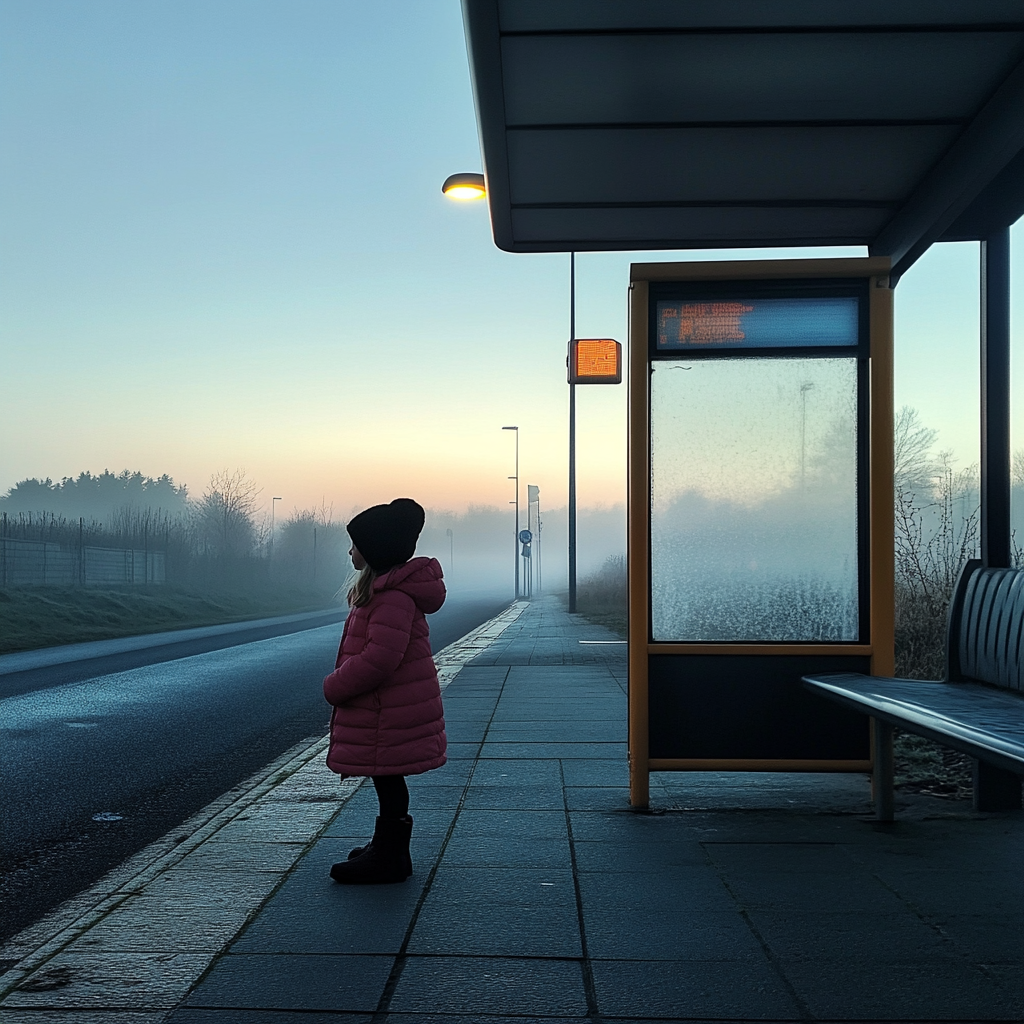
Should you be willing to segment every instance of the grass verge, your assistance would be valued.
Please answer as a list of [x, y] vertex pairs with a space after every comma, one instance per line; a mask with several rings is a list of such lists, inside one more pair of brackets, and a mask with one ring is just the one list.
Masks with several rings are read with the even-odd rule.
[[20, 587], [0, 590], [0, 654], [66, 644], [124, 637], [168, 630], [205, 626], [323, 609], [330, 605], [330, 599], [321, 594], [289, 590], [246, 593], [200, 593], [168, 586], [155, 587], [109, 588]]
[[627, 639], [627, 596], [625, 560], [623, 556], [611, 556], [598, 571], [579, 580], [577, 588], [577, 613], [592, 623], [605, 627], [623, 639]]

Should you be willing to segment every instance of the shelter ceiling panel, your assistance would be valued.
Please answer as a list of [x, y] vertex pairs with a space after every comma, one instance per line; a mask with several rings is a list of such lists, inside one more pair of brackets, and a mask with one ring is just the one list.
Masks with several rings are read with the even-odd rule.
[[967, 5], [961, 0], [617, 0], [598, 2], [591, 0], [497, 0], [502, 32], [557, 31], [571, 24], [574, 29], [594, 30], [691, 29], [730, 27], [784, 28], [794, 26], [843, 27], [847, 26], [964, 25], [998, 24], [1021, 20], [1020, 0], [972, 0]]
[[506, 125], [665, 123], [773, 121], [928, 120], [967, 121], [1024, 53], [1024, 32], [849, 32], [845, 33], [777, 33], [768, 39], [761, 33], [506, 36], [501, 42]]
[[791, 245], [820, 244], [822, 238], [835, 245], [856, 244], [877, 232], [890, 215], [890, 210], [869, 208], [787, 207], [649, 207], [643, 208], [513, 209], [512, 226], [518, 245], [524, 250], [549, 251], [551, 236], [568, 240], [573, 248], [583, 250], [646, 248], [649, 239], [652, 248], [708, 248], [757, 245], [776, 239]]
[[861, 244], [892, 259], [894, 280], [937, 238], [988, 237], [1024, 211], [1024, 113], [1024, 0], [463, 0], [494, 242], [507, 251], [563, 251], [578, 246], [617, 249], [757, 244]]
[[738, 128], [517, 130], [508, 134], [508, 158], [512, 204], [665, 202], [674, 201], [862, 201], [885, 202], [901, 200], [959, 132], [954, 126], [791, 128]]

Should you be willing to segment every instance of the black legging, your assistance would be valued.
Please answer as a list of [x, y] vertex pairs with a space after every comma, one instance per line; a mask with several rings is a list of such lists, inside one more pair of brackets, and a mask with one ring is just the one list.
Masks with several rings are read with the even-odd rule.
[[381, 818], [393, 819], [407, 817], [409, 804], [409, 794], [404, 775], [382, 775], [371, 777], [378, 797]]

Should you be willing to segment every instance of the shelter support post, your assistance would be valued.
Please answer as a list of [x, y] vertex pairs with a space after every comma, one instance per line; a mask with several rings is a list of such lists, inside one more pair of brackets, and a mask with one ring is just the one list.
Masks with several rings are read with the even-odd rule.
[[1022, 808], [1022, 781], [1020, 776], [1012, 772], [975, 759], [972, 763], [974, 810], [982, 811], [1018, 810]]
[[[983, 565], [990, 567], [1009, 567], [1012, 561], [1010, 513], [1011, 493], [1010, 442], [1010, 249], [1009, 228], [1004, 228], [981, 243], [981, 553]], [[1013, 773], [975, 761], [973, 769], [973, 796], [975, 810], [1008, 810], [1021, 808], [1021, 778]]]
[[628, 751], [630, 780], [630, 804], [637, 810], [649, 806], [649, 763], [648, 632], [647, 615], [637, 612], [648, 607], [649, 576], [648, 551], [649, 520], [647, 514], [650, 472], [646, 402], [647, 378], [648, 282], [635, 282], [630, 285], [629, 360], [628, 391], [629, 395], [628, 562], [629, 605], [628, 638], [629, 662]]
[[877, 718], [872, 718], [872, 742], [874, 767], [872, 780], [877, 819], [881, 821], [890, 822], [894, 820], [894, 769], [893, 726]]
[[1011, 566], [1010, 485], [1010, 303], [1009, 295], [1010, 263], [1009, 228], [1005, 228], [981, 243], [981, 557], [985, 567], [1007, 567]]
[[870, 386], [871, 415], [870, 440], [870, 532], [869, 549], [871, 592], [870, 611], [871, 673], [878, 676], [893, 676], [895, 671], [894, 654], [895, 519], [894, 512], [894, 422], [893, 290], [887, 274], [870, 278], [869, 304], [871, 347]]

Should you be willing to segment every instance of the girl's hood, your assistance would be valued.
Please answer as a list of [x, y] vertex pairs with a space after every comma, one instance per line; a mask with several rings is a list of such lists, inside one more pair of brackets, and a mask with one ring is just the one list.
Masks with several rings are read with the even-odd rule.
[[374, 591], [398, 590], [409, 595], [424, 614], [433, 613], [441, 607], [446, 597], [446, 590], [443, 580], [443, 573], [439, 563], [435, 558], [417, 557], [388, 571], [374, 581]]

